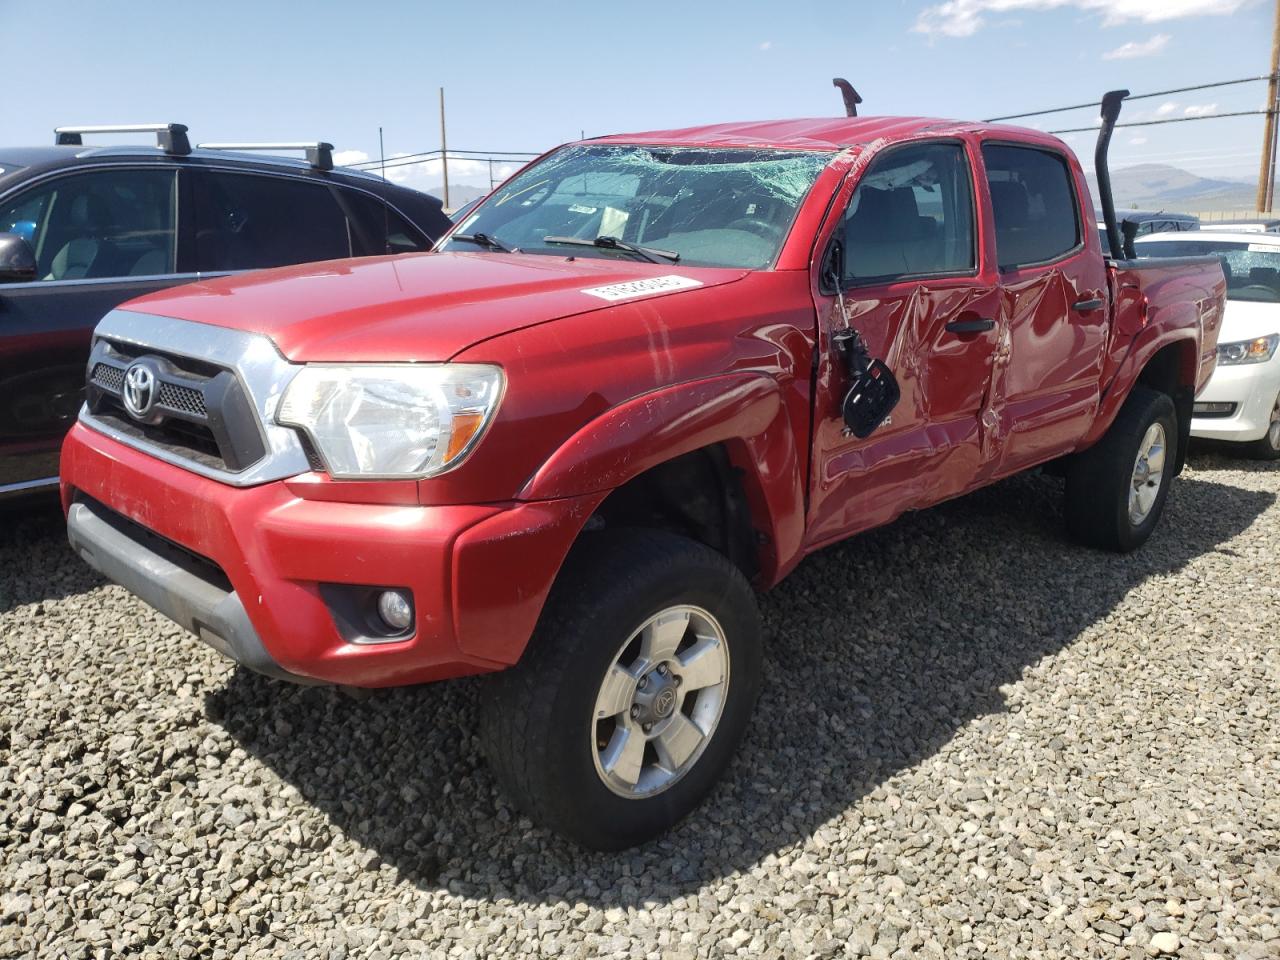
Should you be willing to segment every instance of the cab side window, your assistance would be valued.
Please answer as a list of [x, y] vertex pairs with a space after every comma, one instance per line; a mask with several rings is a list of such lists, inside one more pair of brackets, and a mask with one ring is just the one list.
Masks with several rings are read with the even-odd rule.
[[1057, 153], [1032, 147], [987, 143], [982, 150], [993, 210], [998, 261], [1001, 271], [1048, 263], [1069, 254], [1080, 246], [1082, 237], [1078, 203], [1070, 172], [1064, 157]]
[[0, 207], [0, 229], [23, 236], [31, 247], [37, 260], [37, 276], [44, 281], [58, 281], [163, 275], [175, 272], [176, 232], [176, 172], [172, 170], [148, 170], [121, 168], [57, 177], [26, 191]]
[[346, 219], [329, 186], [281, 177], [202, 171], [195, 180], [195, 242], [196, 270], [208, 272], [263, 268], [350, 257], [353, 249]]
[[977, 267], [972, 177], [964, 146], [954, 143], [924, 143], [890, 151], [874, 161], [863, 175], [846, 212], [843, 230], [844, 240], [845, 284], [854, 285], [910, 278], [971, 274]]

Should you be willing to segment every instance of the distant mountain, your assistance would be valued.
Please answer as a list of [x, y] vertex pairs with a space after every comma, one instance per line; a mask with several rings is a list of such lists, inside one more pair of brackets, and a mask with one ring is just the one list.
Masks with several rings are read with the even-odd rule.
[[[1160, 164], [1143, 164], [1112, 171], [1111, 178], [1117, 209], [1162, 210], [1173, 212], [1234, 211], [1253, 212], [1256, 200], [1256, 184], [1245, 181], [1204, 178], [1176, 167]], [[1090, 175], [1090, 187], [1097, 198], [1096, 180]]]

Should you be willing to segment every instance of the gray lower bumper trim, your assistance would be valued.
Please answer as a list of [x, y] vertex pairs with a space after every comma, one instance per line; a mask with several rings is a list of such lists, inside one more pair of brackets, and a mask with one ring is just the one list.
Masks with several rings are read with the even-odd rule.
[[259, 673], [296, 682], [313, 682], [284, 670], [267, 654], [237, 594], [211, 570], [202, 569], [205, 565], [178, 548], [95, 503], [78, 501], [70, 507], [67, 523], [69, 541], [78, 554], [95, 569], [230, 658]]

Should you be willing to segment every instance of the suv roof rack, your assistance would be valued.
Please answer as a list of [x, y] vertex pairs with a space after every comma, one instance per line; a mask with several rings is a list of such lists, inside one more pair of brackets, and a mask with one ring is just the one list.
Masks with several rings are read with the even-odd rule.
[[282, 142], [262, 143], [240, 142], [201, 143], [197, 145], [200, 149], [246, 151], [267, 151], [300, 150], [305, 152], [306, 159], [312, 168], [323, 171], [332, 170], [334, 166], [332, 154], [334, 148], [332, 144], [320, 141], [314, 142]]
[[128, 133], [156, 133], [157, 144], [165, 153], [173, 155], [188, 155], [191, 151], [187, 126], [176, 123], [157, 123], [153, 124], [66, 126], [55, 128], [55, 145], [83, 145], [82, 134]]

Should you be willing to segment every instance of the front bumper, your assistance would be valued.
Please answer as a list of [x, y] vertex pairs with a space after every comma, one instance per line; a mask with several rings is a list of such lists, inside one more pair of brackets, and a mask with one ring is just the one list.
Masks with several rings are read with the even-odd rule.
[[[246, 488], [234, 488], [157, 460], [77, 423], [64, 443], [61, 474], [70, 542], [95, 568], [230, 657], [259, 672], [294, 680], [372, 686], [407, 684], [499, 669], [519, 659], [566, 552], [602, 496], [524, 503], [434, 506], [313, 500], [298, 495], [299, 486], [279, 481]], [[350, 642], [326, 599], [333, 584], [394, 587], [411, 591], [417, 619], [408, 637], [380, 643]]]
[[1270, 424], [1270, 415], [1280, 394], [1280, 353], [1265, 363], [1230, 365], [1219, 364], [1208, 384], [1196, 398], [1196, 403], [1230, 403], [1235, 405], [1230, 416], [1193, 416], [1191, 427], [1192, 437], [1239, 442], [1255, 441], [1266, 435]]

